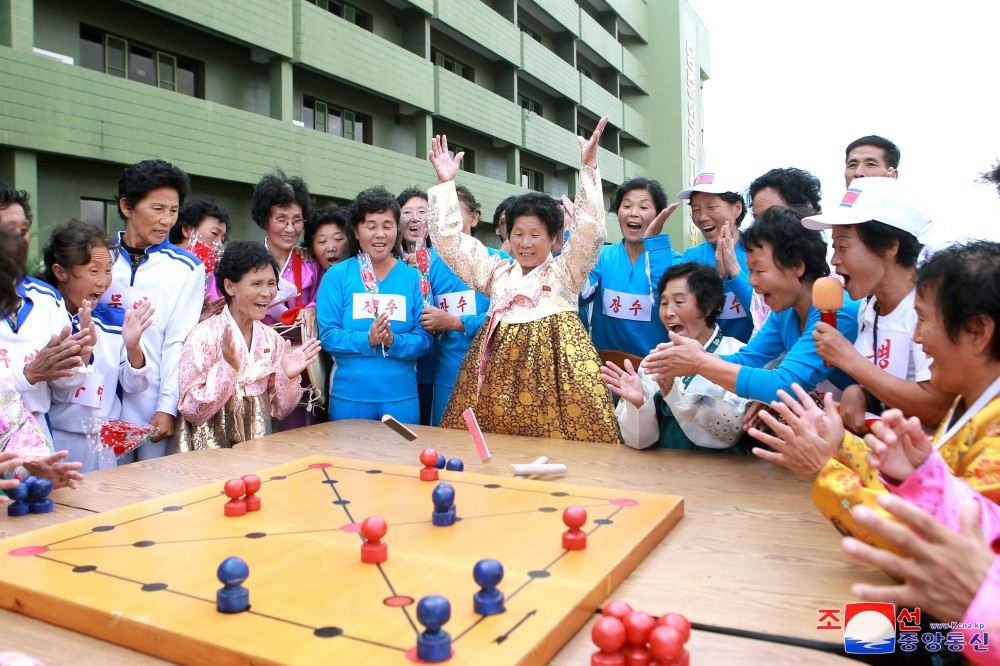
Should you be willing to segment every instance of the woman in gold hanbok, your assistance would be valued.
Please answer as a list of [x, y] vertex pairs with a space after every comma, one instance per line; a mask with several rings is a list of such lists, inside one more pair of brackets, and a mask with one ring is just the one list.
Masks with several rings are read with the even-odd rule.
[[557, 202], [547, 195], [532, 193], [515, 198], [507, 210], [511, 255], [516, 263], [492, 254], [474, 237], [462, 234], [462, 218], [453, 181], [463, 154], [449, 155], [446, 137], [434, 137], [430, 159], [438, 175], [438, 184], [429, 190], [429, 233], [440, 256], [462, 281], [492, 299], [486, 320], [465, 356], [440, 425], [444, 427], [464, 428], [463, 412], [471, 407], [484, 431], [581, 441], [622, 442], [609, 393], [601, 381], [599, 357], [578, 316], [578, 294], [597, 260], [606, 235], [600, 177], [597, 168], [597, 143], [606, 122], [603, 118], [588, 141], [581, 139], [582, 162], [569, 237], [558, 257], [552, 257], [551, 248], [560, 235], [563, 214]]
[[319, 340], [309, 340], [295, 350], [271, 328], [261, 322], [277, 293], [278, 269], [276, 261], [260, 243], [235, 242], [228, 245], [216, 269], [216, 278], [226, 301], [225, 310], [196, 325], [185, 341], [179, 370], [180, 382], [177, 448], [173, 452], [222, 447], [270, 434], [272, 419], [280, 420], [294, 409], [301, 396], [300, 373], [312, 362], [319, 350]]

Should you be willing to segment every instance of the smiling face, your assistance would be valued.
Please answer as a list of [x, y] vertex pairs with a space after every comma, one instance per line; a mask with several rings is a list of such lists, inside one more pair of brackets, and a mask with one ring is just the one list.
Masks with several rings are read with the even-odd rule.
[[13, 203], [0, 208], [0, 229], [10, 231], [21, 235], [25, 243], [26, 247], [30, 246], [30, 228], [31, 224], [28, 220], [23, 207], [18, 203]]
[[735, 221], [742, 211], [742, 203], [729, 204], [716, 194], [697, 192], [691, 195], [690, 202], [690, 211], [692, 220], [702, 233], [706, 240], [714, 247], [719, 239], [723, 226], [726, 222], [730, 222], [730, 232], [736, 232]]
[[837, 272], [843, 279], [843, 283], [851, 298], [857, 300], [871, 295], [876, 287], [886, 275], [886, 258], [875, 253], [862, 242], [858, 234], [856, 224], [833, 227], [833, 244], [834, 252], [831, 262]]
[[314, 255], [324, 271], [334, 264], [347, 258], [348, 246], [348, 237], [339, 224], [329, 223], [320, 226], [313, 235], [312, 242], [312, 250]]
[[96, 305], [110, 284], [112, 276], [112, 259], [108, 248], [103, 245], [97, 245], [90, 249], [91, 258], [88, 263], [71, 267], [67, 269], [56, 264], [53, 269], [58, 281], [57, 289], [63, 297], [68, 311], [75, 313], [86, 299]]
[[228, 279], [225, 280], [225, 289], [230, 298], [228, 306], [236, 321], [247, 318], [254, 321], [262, 320], [277, 294], [277, 278], [274, 269], [271, 265], [264, 265], [253, 268], [242, 276], [238, 282], [234, 283]]
[[696, 296], [690, 291], [686, 277], [678, 277], [667, 282], [660, 297], [659, 310], [660, 320], [667, 329], [676, 334], [695, 339], [700, 339], [708, 327], [705, 320], [705, 315], [698, 306]]
[[773, 312], [781, 312], [794, 306], [801, 295], [802, 285], [799, 279], [804, 272], [804, 267], [800, 262], [795, 269], [782, 268], [774, 262], [771, 244], [765, 241], [761, 247], [747, 247], [747, 265], [749, 272], [749, 282], [756, 292], [764, 297], [764, 301]]
[[298, 203], [292, 203], [286, 206], [272, 206], [267, 226], [267, 236], [268, 246], [271, 250], [286, 254], [290, 253], [298, 241], [304, 227], [304, 220], [301, 207]]
[[914, 342], [921, 344], [924, 352], [932, 361], [930, 368], [931, 374], [930, 385], [939, 390], [954, 393], [964, 393], [967, 388], [967, 378], [976, 375], [974, 369], [982, 364], [982, 360], [971, 349], [969, 332], [961, 331], [957, 340], [953, 341], [949, 336], [937, 303], [938, 297], [936, 286], [928, 285], [917, 291], [915, 297], [915, 309], [917, 316], [917, 323], [914, 334]]
[[162, 187], [149, 192], [131, 208], [124, 198], [120, 200], [120, 207], [126, 219], [126, 229], [123, 238], [124, 243], [136, 249], [145, 249], [150, 246], [159, 244], [166, 240], [170, 230], [177, 221], [179, 206], [179, 194], [174, 188]]
[[355, 231], [361, 251], [368, 253], [373, 263], [377, 264], [390, 258], [392, 250], [396, 242], [397, 234], [397, 224], [395, 215], [391, 210], [377, 212], [366, 212], [364, 220], [359, 223]]
[[415, 245], [426, 226], [429, 215], [428, 201], [418, 196], [414, 196], [407, 200], [400, 209], [400, 222], [402, 239], [411, 247]]
[[657, 214], [655, 203], [652, 194], [646, 189], [635, 189], [625, 193], [617, 213], [623, 238], [628, 242], [641, 244], [644, 233]]
[[511, 246], [511, 254], [521, 267], [525, 274], [540, 265], [549, 257], [553, 245], [554, 239], [548, 235], [548, 231], [544, 222], [537, 215], [522, 215], [514, 219], [509, 235], [509, 239]]
[[[206, 216], [200, 221], [195, 230], [202, 242], [210, 246], [217, 242], [220, 243], [225, 243], [226, 239], [226, 226], [219, 219], [213, 216]], [[188, 227], [182, 230], [187, 239], [190, 235]]]

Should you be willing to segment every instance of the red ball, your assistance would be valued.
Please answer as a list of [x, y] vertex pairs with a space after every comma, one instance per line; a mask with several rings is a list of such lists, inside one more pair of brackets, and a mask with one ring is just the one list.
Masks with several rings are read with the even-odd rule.
[[623, 621], [625, 616], [632, 612], [631, 606], [627, 602], [616, 600], [605, 604], [602, 610], [602, 615], [613, 617]]
[[427, 448], [420, 452], [419, 458], [420, 462], [426, 467], [434, 467], [438, 460], [438, 455], [435, 449]]
[[626, 631], [626, 636], [628, 644], [645, 646], [649, 639], [649, 635], [657, 625], [656, 621], [652, 616], [647, 613], [639, 611], [634, 611], [625, 616], [622, 621]]
[[654, 628], [649, 637], [649, 642], [650, 650], [657, 660], [664, 663], [668, 663], [682, 654], [684, 650], [684, 641], [682, 635], [675, 629], [671, 627], [662, 625]]
[[246, 483], [241, 479], [231, 479], [226, 482], [224, 486], [224, 491], [225, 495], [234, 500], [241, 498], [242, 496], [246, 494]]
[[626, 633], [625, 628], [621, 621], [613, 617], [602, 617], [595, 624], [592, 629], [592, 641], [602, 650], [606, 652], [614, 652], [619, 650], [625, 645], [626, 637]]
[[360, 530], [363, 537], [369, 542], [381, 540], [387, 532], [387, 525], [385, 520], [379, 516], [370, 516], [363, 521]]
[[678, 613], [668, 613], [661, 616], [657, 622], [657, 626], [666, 626], [671, 627], [678, 631], [682, 637], [684, 644], [689, 640], [691, 631], [691, 625], [687, 618]]
[[586, 523], [587, 517], [585, 509], [579, 506], [572, 506], [565, 509], [563, 515], [563, 521], [566, 526], [570, 528], [580, 528]]

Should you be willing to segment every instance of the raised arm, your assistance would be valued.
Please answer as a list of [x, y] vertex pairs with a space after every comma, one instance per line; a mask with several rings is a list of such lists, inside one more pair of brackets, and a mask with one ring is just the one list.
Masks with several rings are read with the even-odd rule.
[[595, 267], [607, 235], [600, 175], [597, 166], [597, 154], [598, 142], [609, 118], [603, 116], [589, 140], [577, 136], [581, 150], [581, 168], [579, 176], [572, 220], [569, 226], [570, 234], [561, 254], [556, 260], [575, 290], [580, 291], [588, 280], [590, 273]]

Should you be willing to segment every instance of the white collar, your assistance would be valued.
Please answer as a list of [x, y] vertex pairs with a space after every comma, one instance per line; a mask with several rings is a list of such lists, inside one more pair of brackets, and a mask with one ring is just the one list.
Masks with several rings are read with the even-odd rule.
[[250, 348], [253, 342], [254, 332], [256, 322], [252, 322], [251, 337], [250, 344], [248, 345], [246, 340], [242, 333], [238, 324], [232, 314], [228, 304], [224, 308], [224, 312], [232, 324], [235, 329], [235, 336], [242, 344], [246, 352], [247, 358], [250, 358]]

